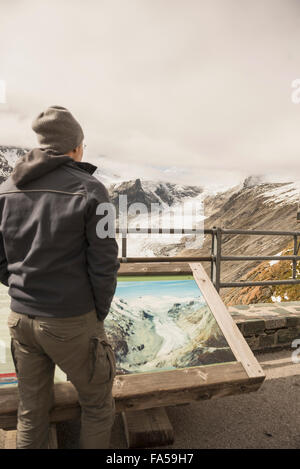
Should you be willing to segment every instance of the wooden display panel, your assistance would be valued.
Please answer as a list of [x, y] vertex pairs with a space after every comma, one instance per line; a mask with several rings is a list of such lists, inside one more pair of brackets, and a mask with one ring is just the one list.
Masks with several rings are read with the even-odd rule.
[[[119, 272], [120, 284], [125, 277], [151, 275], [157, 276], [170, 275], [175, 281], [177, 276], [190, 274], [198, 286], [201, 293], [232, 353], [233, 358], [225, 362], [182, 367], [167, 370], [158, 368], [157, 371], [141, 372], [134, 371], [117, 374], [114, 382], [113, 393], [115, 399], [117, 412], [135, 411], [184, 404], [201, 400], [258, 390], [265, 377], [263, 371], [242, 335], [232, 319], [228, 311], [200, 263], [195, 262], [187, 263], [173, 263], [164, 262], [143, 264], [137, 263], [122, 263]], [[77, 393], [72, 384], [68, 382], [57, 382], [55, 386], [55, 405], [51, 414], [51, 422], [57, 422], [78, 417], [80, 410], [77, 397]], [[15, 429], [17, 417], [18, 394], [16, 386], [12, 387], [2, 386], [0, 390], [0, 428]]]

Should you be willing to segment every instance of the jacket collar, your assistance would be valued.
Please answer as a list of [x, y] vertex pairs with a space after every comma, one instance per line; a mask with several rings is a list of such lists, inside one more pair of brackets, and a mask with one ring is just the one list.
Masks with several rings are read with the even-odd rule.
[[65, 164], [69, 164], [92, 175], [96, 171], [97, 167], [91, 163], [85, 162], [75, 162], [69, 155], [60, 155], [51, 150], [43, 150], [39, 148], [34, 148], [28, 152], [18, 160], [12, 173], [12, 179], [16, 186], [20, 187], [29, 182], [40, 177], [61, 165]]
[[94, 165], [88, 162], [77, 162], [73, 160], [67, 164], [71, 164], [73, 167], [74, 165], [78, 168], [87, 172], [92, 175], [97, 169], [97, 166]]

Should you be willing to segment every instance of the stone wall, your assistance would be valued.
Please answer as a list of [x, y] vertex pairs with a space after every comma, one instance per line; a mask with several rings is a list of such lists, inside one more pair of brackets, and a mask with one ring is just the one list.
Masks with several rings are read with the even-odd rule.
[[238, 305], [227, 307], [230, 313], [244, 336], [250, 347], [254, 351], [270, 351], [270, 349], [280, 349], [287, 348], [292, 349], [292, 342], [296, 339], [300, 339], [300, 301], [290, 301], [292, 302], [272, 303], [260, 303], [248, 305]]

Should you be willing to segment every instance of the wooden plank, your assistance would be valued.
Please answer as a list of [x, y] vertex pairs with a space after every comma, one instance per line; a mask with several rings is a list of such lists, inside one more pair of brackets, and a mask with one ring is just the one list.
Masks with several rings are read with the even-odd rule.
[[52, 424], [50, 425], [49, 434], [49, 441], [48, 448], [51, 449], [58, 449], [57, 433], [56, 428], [56, 424]]
[[153, 262], [141, 263], [128, 263], [124, 262], [126, 263], [121, 263], [120, 267], [118, 271], [118, 275], [122, 276], [131, 275], [149, 275], [158, 274], [162, 275], [175, 274], [192, 274], [191, 268], [188, 262], [165, 262], [157, 263]]
[[213, 385], [217, 385], [231, 381], [244, 380], [247, 376], [244, 372], [243, 368], [239, 363], [233, 362], [224, 364], [210, 365], [149, 373], [138, 373], [126, 375], [117, 375], [115, 379], [113, 392], [116, 401], [134, 397], [145, 396], [151, 397], [156, 394], [162, 395], [173, 392], [190, 389], [206, 389]]
[[195, 279], [206, 301], [212, 312], [230, 347], [237, 360], [242, 363], [249, 377], [265, 377], [264, 373], [261, 367], [233, 319], [211, 281], [200, 263], [190, 263], [191, 268]]
[[[257, 377], [250, 379], [241, 363], [234, 362], [225, 364], [211, 365], [151, 373], [146, 373], [127, 375], [117, 375], [114, 382], [113, 389], [117, 412], [150, 408], [187, 403], [200, 400], [253, 391], [259, 388], [264, 376]], [[55, 383], [55, 406], [51, 413], [51, 421], [56, 422], [76, 418], [80, 411], [77, 392], [71, 383]], [[16, 388], [0, 389], [0, 428], [14, 428], [17, 420], [18, 392]]]
[[4, 431], [4, 443], [3, 448], [6, 449], [16, 449], [16, 439], [17, 431], [15, 430], [10, 430], [8, 431]]
[[[135, 409], [139, 409], [182, 404], [184, 403], [250, 391], [258, 388], [263, 380], [261, 377], [250, 379], [240, 363], [231, 363], [201, 367], [148, 374], [143, 376], [134, 375], [126, 376], [126, 381], [124, 376], [118, 376], [116, 380], [115, 398], [118, 411], [130, 408]], [[202, 373], [207, 375], [206, 381], [201, 378]]]
[[146, 448], [156, 446], [161, 446], [171, 444], [174, 442], [174, 431], [169, 419], [165, 407], [161, 407], [159, 408], [148, 409], [136, 411], [128, 411], [122, 412], [122, 417], [124, 425], [126, 439], [128, 448]]

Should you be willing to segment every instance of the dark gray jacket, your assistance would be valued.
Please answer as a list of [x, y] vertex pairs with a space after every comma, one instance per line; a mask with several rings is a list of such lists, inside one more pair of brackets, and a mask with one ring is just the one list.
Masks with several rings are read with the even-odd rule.
[[117, 274], [120, 264], [118, 257], [118, 247], [115, 237], [98, 238], [96, 231], [97, 222], [106, 215], [97, 215], [96, 210], [99, 203], [110, 202], [108, 191], [102, 183], [91, 175], [97, 167], [89, 163], [79, 163], [65, 155], [55, 155], [37, 148], [27, 153], [17, 164], [12, 174], [0, 187], [0, 281], [9, 287], [12, 310], [24, 314], [52, 317], [66, 317], [84, 314], [95, 308], [99, 319], [104, 320], [108, 313], [116, 287]]

